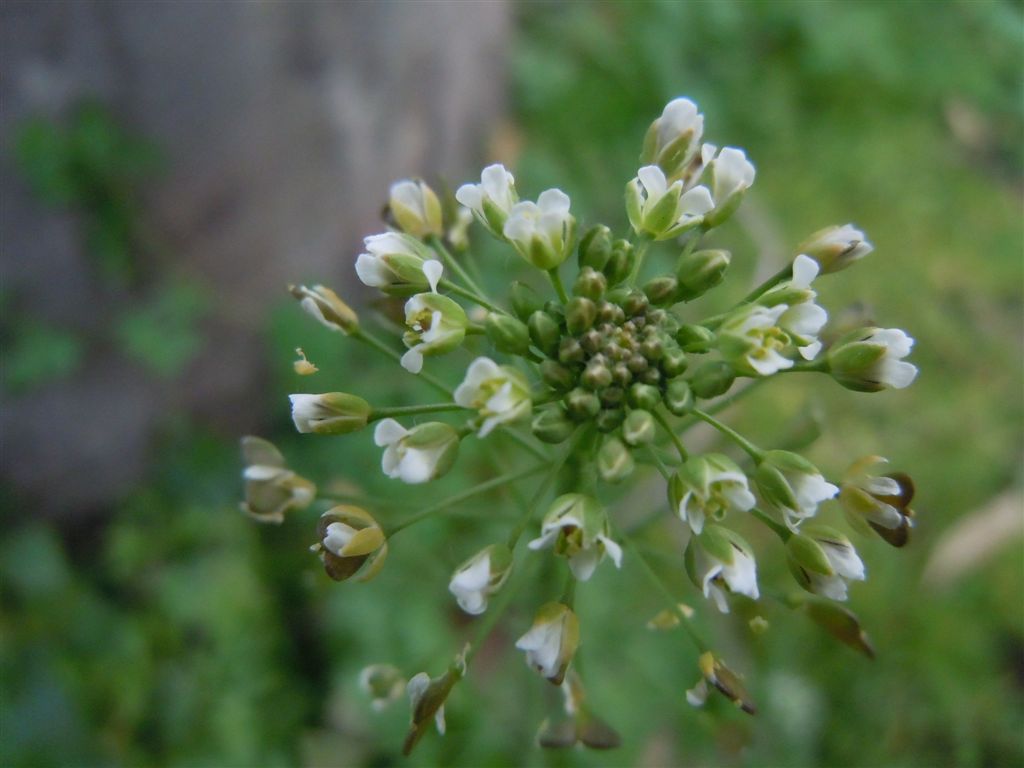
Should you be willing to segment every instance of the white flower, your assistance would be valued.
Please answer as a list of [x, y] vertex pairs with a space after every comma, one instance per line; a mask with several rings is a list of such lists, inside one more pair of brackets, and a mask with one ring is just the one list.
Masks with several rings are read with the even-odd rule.
[[820, 265], [823, 275], [840, 271], [872, 252], [874, 247], [866, 238], [864, 233], [851, 224], [829, 227], [813, 234], [801, 244], [798, 250], [814, 259]]
[[912, 517], [913, 513], [909, 506], [914, 496], [914, 483], [907, 474], [873, 475], [874, 468], [888, 463], [886, 459], [876, 456], [868, 456], [859, 460], [852, 465], [844, 476], [839, 496], [839, 500], [848, 521], [859, 532], [870, 535], [872, 530], [893, 546], [900, 547], [905, 545], [909, 537], [909, 530], [913, 525]]
[[419, 484], [435, 479], [449, 470], [458, 451], [459, 439], [458, 433], [448, 425], [436, 421], [419, 425], [408, 431], [395, 420], [389, 418], [381, 421], [374, 430], [375, 445], [385, 448], [382, 459], [382, 467], [384, 474], [391, 478], [397, 478], [408, 484]]
[[380, 711], [399, 698], [406, 689], [406, 682], [397, 668], [390, 664], [375, 664], [363, 668], [359, 675], [359, 687], [371, 697], [371, 705], [375, 711]]
[[794, 362], [781, 353], [790, 345], [790, 337], [779, 326], [780, 319], [789, 309], [788, 305], [781, 304], [771, 307], [752, 305], [739, 309], [723, 322], [718, 337], [719, 348], [727, 359], [753, 374], [767, 376], [792, 367]]
[[677, 180], [669, 184], [664, 173], [658, 166], [648, 165], [639, 169], [635, 178], [626, 185], [626, 208], [631, 225], [638, 234], [646, 234], [658, 240], [670, 239], [700, 224], [704, 215], [715, 206], [711, 194], [706, 186], [697, 186], [684, 192], [682, 181]]
[[555, 552], [568, 558], [570, 568], [576, 580], [585, 581], [591, 577], [596, 567], [607, 553], [617, 568], [621, 567], [622, 551], [620, 546], [610, 538], [607, 515], [597, 500], [589, 496], [574, 493], [561, 496], [552, 503], [542, 524], [541, 536], [529, 543], [529, 548], [536, 550], [548, 547], [554, 547]]
[[837, 486], [826, 481], [814, 465], [799, 455], [788, 451], [775, 450], [767, 452], [756, 470], [755, 477], [762, 496], [768, 505], [782, 514], [786, 525], [794, 531], [803, 520], [814, 516], [820, 503], [835, 496], [839, 490]]
[[706, 173], [711, 179], [711, 192], [714, 202], [714, 210], [705, 217], [709, 226], [718, 226], [738, 208], [743, 196], [755, 180], [755, 169], [741, 149], [727, 147], [722, 149], [708, 165]]
[[571, 250], [576, 221], [570, 213], [570, 199], [562, 190], [550, 189], [541, 193], [536, 204], [531, 201], [519, 202], [512, 207], [503, 227], [503, 233], [524, 259], [540, 269], [549, 270], [561, 265]]
[[787, 544], [790, 566], [799, 583], [807, 590], [833, 600], [846, 601], [848, 594], [848, 582], [854, 580], [864, 580], [866, 576], [864, 565], [848, 538], [838, 531], [823, 526], [809, 527], [803, 533], [793, 536]]
[[430, 235], [440, 236], [442, 232], [442, 212], [440, 203], [434, 191], [421, 180], [403, 180], [393, 184], [390, 189], [389, 206], [393, 216], [400, 229], [416, 238], [424, 238]]
[[372, 408], [366, 400], [350, 394], [337, 392], [321, 394], [290, 394], [293, 422], [298, 432], [303, 433], [328, 434], [344, 434], [356, 431], [365, 427]]
[[408, 300], [405, 306], [405, 319], [408, 330], [402, 338], [409, 350], [401, 359], [402, 367], [415, 374], [422, 370], [424, 356], [445, 353], [455, 348], [463, 342], [468, 322], [466, 314], [461, 306], [447, 297], [434, 293], [416, 294]]
[[454, 400], [459, 406], [477, 410], [483, 419], [479, 432], [479, 437], [486, 437], [497, 425], [528, 417], [532, 409], [532, 402], [529, 390], [529, 384], [521, 372], [509, 366], [499, 366], [489, 358], [479, 357], [470, 364], [464, 380], [454, 392]]
[[579, 644], [579, 626], [578, 619], [572, 610], [563, 604], [551, 602], [541, 607], [530, 630], [516, 641], [516, 648], [525, 651], [527, 663], [544, 677], [554, 683], [560, 685]]
[[513, 207], [519, 199], [514, 184], [514, 177], [500, 164], [492, 164], [483, 170], [480, 184], [463, 184], [455, 193], [456, 200], [471, 211], [475, 217], [497, 237], [502, 238], [504, 225]]
[[433, 251], [411, 236], [403, 233], [389, 232], [364, 238], [366, 251], [358, 256], [355, 267], [359, 279], [367, 286], [379, 288], [387, 292], [408, 293], [429, 288], [435, 292], [443, 271], [443, 264], [435, 259]]
[[505, 583], [511, 571], [512, 556], [507, 547], [500, 545], [492, 545], [483, 549], [456, 569], [449, 583], [449, 590], [455, 597], [461, 609], [472, 615], [482, 614], [487, 608], [489, 597], [497, 593]]
[[690, 169], [690, 163], [699, 148], [703, 130], [704, 116], [698, 112], [698, 106], [688, 98], [676, 98], [666, 105], [661, 116], [652, 123], [645, 138], [641, 161], [658, 165], [670, 179], [685, 177]]
[[817, 337], [828, 318], [827, 311], [815, 303], [817, 293], [810, 286], [819, 273], [818, 263], [808, 255], [800, 254], [793, 262], [791, 279], [769, 291], [757, 301], [766, 306], [785, 304], [789, 307], [778, 319], [778, 326], [789, 334], [804, 359], [812, 360], [823, 346]]
[[749, 546], [739, 535], [729, 529], [715, 525], [709, 525], [702, 535], [693, 537], [687, 551], [687, 566], [691, 571], [691, 577], [701, 588], [705, 597], [712, 600], [720, 612], [729, 613], [727, 594], [743, 594], [755, 600], [759, 598], [756, 570], [756, 562]]
[[840, 340], [828, 353], [829, 368], [835, 379], [848, 388], [860, 391], [877, 391], [888, 388], [901, 389], [910, 385], [917, 376], [918, 370], [914, 365], [903, 360], [911, 351], [914, 340], [900, 329], [867, 328], [855, 332]]
[[243, 512], [260, 522], [277, 523], [283, 522], [285, 514], [292, 509], [305, 509], [315, 498], [316, 488], [313, 483], [297, 475], [287, 467], [283, 455], [268, 441], [252, 436], [245, 436], [241, 442], [242, 452], [245, 465], [243, 472], [245, 500], [239, 505]]
[[708, 454], [688, 459], [669, 483], [670, 504], [684, 522], [688, 522], [695, 535], [701, 533], [706, 519], [721, 520], [731, 510], [747, 513], [755, 504], [755, 499], [749, 488], [746, 476], [732, 460], [721, 454]]

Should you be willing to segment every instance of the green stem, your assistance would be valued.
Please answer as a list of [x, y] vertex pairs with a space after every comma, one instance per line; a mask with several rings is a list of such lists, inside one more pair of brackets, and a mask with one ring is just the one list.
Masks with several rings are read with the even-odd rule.
[[643, 266], [651, 241], [647, 237], [641, 236], [636, 245], [635, 249], [633, 266], [626, 281], [627, 284], [634, 284], [639, 276]]
[[559, 299], [563, 305], [569, 303], [569, 297], [563, 284], [557, 266], [547, 271], [549, 279], [557, 294]]
[[436, 404], [415, 405], [396, 407], [375, 408], [367, 419], [369, 423], [380, 419], [422, 414], [464, 410], [463, 406], [453, 403], [440, 403]]
[[652, 458], [654, 464], [663, 478], [667, 481], [671, 478], [671, 473], [658, 453], [656, 447], [652, 445], [653, 446], [648, 446], [649, 452]]
[[518, 443], [525, 449], [541, 460], [545, 461], [549, 461], [550, 457], [542, 450], [533, 443], [530, 439], [511, 428], [507, 428], [502, 431]]
[[452, 506], [501, 486], [524, 478], [542, 471], [549, 466], [545, 463], [540, 463], [526, 469], [504, 475], [482, 483], [430, 506], [393, 527], [386, 537], [389, 539], [402, 530]]
[[750, 509], [750, 514], [759, 520], [776, 533], [783, 542], [788, 541], [792, 534], [789, 529], [775, 521], [765, 512], [757, 508]]
[[818, 360], [799, 362], [795, 362], [792, 367], [778, 371], [781, 373], [809, 372], [829, 373], [828, 359], [824, 357]]
[[441, 279], [439, 286], [463, 298], [476, 303], [492, 312], [504, 315], [508, 313], [478, 294], [460, 286], [447, 279]]
[[688, 452], [681, 440], [675, 432], [663, 414], [656, 410], [651, 412], [655, 419], [668, 435], [674, 444], [683, 462], [687, 460], [689, 456]]
[[[372, 335], [364, 329], [361, 328], [352, 334], [352, 338], [362, 342], [375, 349], [394, 361], [401, 364], [401, 354], [387, 346], [384, 342]], [[424, 381], [448, 397], [452, 397], [452, 390], [448, 388], [445, 384], [431, 374], [425, 372], [421, 372], [415, 376]]]
[[715, 329], [728, 317], [739, 308], [755, 301], [776, 285], [792, 276], [792, 264], [788, 264], [769, 278], [752, 291], [728, 311], [711, 317], [705, 320], [702, 325], [710, 329]]
[[534, 510], [540, 503], [554, 482], [569, 456], [573, 453], [581, 438], [585, 434], [585, 430], [579, 430], [570, 441], [568, 448], [560, 459], [556, 461], [526, 506], [524, 513], [519, 523], [510, 535], [507, 544], [509, 550], [514, 550], [518, 541], [533, 517]]
[[759, 464], [763, 458], [764, 452], [734, 430], [720, 422], [709, 414], [698, 409], [693, 409], [693, 415], [709, 424], [735, 442], [754, 460], [754, 462]]
[[467, 325], [465, 331], [466, 335], [485, 335], [486, 333], [485, 326], [469, 322]]
[[641, 565], [643, 570], [651, 583], [659, 593], [664, 596], [672, 610], [680, 617], [682, 625], [690, 638], [701, 654], [710, 650], [708, 646], [692, 626], [689, 619], [679, 606], [679, 600], [675, 598], [664, 582], [641, 552], [633, 539], [624, 536], [623, 539], [627, 546]]
[[[719, 400], [709, 407], [703, 410], [707, 414], [714, 415], [726, 409], [761, 386], [768, 381], [767, 377], [753, 379], [750, 384], [730, 395]], [[678, 432], [684, 433], [701, 421], [692, 415], [683, 420]]]
[[473, 292], [481, 296], [485, 296], [485, 293], [460, 264], [445, 246], [439, 237], [433, 235], [428, 238], [428, 244], [441, 255], [443, 261]]

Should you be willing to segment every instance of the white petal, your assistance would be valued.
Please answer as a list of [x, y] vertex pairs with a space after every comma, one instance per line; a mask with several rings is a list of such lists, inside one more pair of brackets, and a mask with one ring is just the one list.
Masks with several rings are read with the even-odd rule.
[[589, 580], [595, 570], [600, 558], [600, 553], [596, 547], [589, 547], [581, 550], [569, 558], [569, 567], [575, 578], [580, 582]]
[[622, 549], [618, 543], [607, 537], [599, 535], [598, 540], [604, 545], [605, 551], [608, 556], [617, 568], [621, 568], [622, 554]]
[[638, 170], [637, 175], [644, 187], [649, 201], [653, 198], [658, 200], [666, 192], [668, 187], [666, 178], [662, 170], [657, 165], [650, 165], [642, 167]]
[[457, 202], [474, 211], [479, 211], [482, 209], [483, 197], [483, 193], [479, 185], [473, 184], [464, 184], [458, 188], [455, 194]]
[[706, 186], [701, 185], [692, 188], [682, 195], [680, 202], [681, 209], [688, 213], [702, 215], [710, 211], [714, 208], [714, 202], [710, 192]]
[[424, 359], [422, 354], [415, 348], [408, 350], [401, 358], [400, 363], [404, 369], [413, 374], [419, 374], [422, 370]]
[[355, 264], [355, 268], [358, 278], [366, 285], [372, 287], [382, 287], [390, 284], [392, 275], [385, 265], [377, 258], [367, 253], [363, 253], [358, 256]]
[[424, 262], [422, 266], [423, 273], [427, 280], [432, 292], [436, 293], [438, 284], [442, 277], [443, 271], [443, 266], [441, 262], [433, 259]]
[[801, 254], [795, 258], [792, 267], [792, 283], [795, 287], [802, 288], [809, 288], [812, 282], [818, 274], [820, 268], [817, 262], [807, 255]]
[[395, 420], [390, 418], [386, 418], [379, 422], [374, 431], [374, 442], [379, 447], [394, 444], [409, 432], [400, 423]]

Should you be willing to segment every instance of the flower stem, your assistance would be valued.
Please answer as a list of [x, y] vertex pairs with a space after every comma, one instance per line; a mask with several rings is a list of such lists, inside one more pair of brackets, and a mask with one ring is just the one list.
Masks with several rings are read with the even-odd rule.
[[386, 537], [389, 539], [402, 530], [452, 506], [501, 486], [524, 478], [542, 471], [548, 467], [548, 463], [540, 463], [519, 471], [506, 474], [482, 483], [430, 506], [393, 527]]
[[705, 327], [714, 330], [730, 315], [741, 307], [755, 301], [776, 285], [792, 276], [792, 264], [788, 264], [766, 280], [752, 291], [728, 311], [709, 318], [701, 324]]
[[[352, 334], [352, 338], [362, 342], [373, 348], [392, 360], [401, 364], [401, 355], [372, 334], [361, 328]], [[424, 381], [448, 397], [452, 397], [452, 390], [448, 388], [445, 384], [431, 374], [425, 372], [421, 372], [415, 376]]]
[[750, 514], [759, 520], [776, 533], [783, 542], [788, 541], [792, 534], [787, 528], [774, 520], [765, 512], [757, 508], [750, 509]]
[[674, 444], [680, 456], [681, 460], [685, 462], [689, 456], [688, 452], [681, 440], [675, 432], [663, 414], [656, 410], [651, 411], [655, 419], [669, 436]]
[[435, 404], [430, 404], [380, 408], [375, 408], [367, 419], [369, 423], [380, 419], [422, 414], [463, 410], [463, 406], [453, 403], [439, 403]]
[[550, 470], [527, 504], [523, 515], [519, 523], [510, 535], [507, 544], [508, 548], [513, 552], [518, 541], [533, 517], [535, 509], [541, 502], [554, 482], [569, 456], [573, 453], [585, 430], [579, 430], [570, 441], [569, 447], [559, 460], [550, 466]]
[[634, 258], [634, 263], [627, 279], [625, 283], [634, 284], [639, 276], [643, 266], [651, 241], [651, 240], [644, 236], [640, 236], [635, 249]]
[[699, 419], [704, 421], [735, 442], [753, 459], [755, 463], [760, 463], [764, 457], [764, 452], [737, 432], [719, 421], [707, 413], [698, 409], [693, 409], [692, 414]]
[[[732, 394], [719, 400], [703, 410], [705, 413], [711, 415], [715, 415], [725, 410], [739, 400], [745, 397], [769, 380], [767, 377], [763, 377], [754, 379], [746, 386]], [[684, 434], [701, 420], [697, 418], [689, 415], [683, 422], [678, 431]]]
[[504, 315], [508, 313], [478, 294], [446, 279], [441, 279], [439, 286], [463, 298], [476, 303], [492, 312]]
[[445, 246], [440, 238], [435, 235], [428, 237], [428, 244], [441, 255], [443, 261], [473, 292], [481, 296], [485, 296], [485, 293], [466, 271]]
[[547, 271], [548, 277], [558, 296], [558, 297], [562, 304], [566, 304], [569, 302], [569, 298], [563, 283], [557, 267], [555, 267]]

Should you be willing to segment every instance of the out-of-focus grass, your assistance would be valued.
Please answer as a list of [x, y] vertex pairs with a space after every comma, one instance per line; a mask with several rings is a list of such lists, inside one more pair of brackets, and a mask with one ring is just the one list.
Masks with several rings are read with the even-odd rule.
[[[681, 576], [682, 552], [658, 529], [643, 538], [674, 588], [700, 609], [699, 627], [749, 683], [762, 712], [751, 719], [716, 699], [702, 712], [687, 707], [682, 693], [698, 679], [694, 653], [680, 633], [650, 633], [642, 625], [663, 606], [628, 556], [622, 573], [603, 567], [577, 594], [584, 635], [579, 661], [595, 709], [626, 736], [618, 752], [545, 754], [531, 746], [536, 723], [560, 709], [558, 692], [535, 677], [508, 648], [550, 589], [528, 587], [449, 704], [449, 736], [425, 738], [411, 765], [1011, 765], [1024, 761], [1021, 667], [1024, 650], [1021, 543], [1014, 540], [943, 589], [921, 582], [923, 568], [944, 531], [1017, 481], [1022, 452], [1020, 151], [1021, 10], [1011, 3], [638, 3], [524, 5], [514, 59], [517, 124], [524, 136], [516, 176], [525, 197], [555, 184], [567, 189], [583, 219], [623, 224], [621, 189], [634, 172], [642, 131], [670, 97], [690, 94], [706, 113], [709, 141], [745, 147], [759, 169], [743, 223], [720, 241], [735, 251], [724, 299], [741, 297], [761, 260], [788, 257], [807, 232], [850, 219], [866, 229], [878, 250], [855, 268], [820, 281], [821, 297], [835, 318], [859, 299], [880, 325], [906, 328], [917, 340], [913, 357], [922, 374], [909, 391], [860, 396], [811, 375], [764, 387], [727, 417], [764, 445], [775, 445], [812, 406], [824, 413], [825, 429], [809, 455], [832, 475], [864, 453], [882, 453], [917, 479], [919, 519], [910, 548], [898, 552], [877, 541], [856, 539], [870, 574], [850, 599], [880, 651], [869, 663], [770, 599], [759, 612], [771, 622], [766, 635], [751, 635], [745, 611], [718, 618]], [[471, 630], [444, 590], [452, 567], [498, 532], [515, 507], [502, 498], [464, 507], [476, 516], [424, 524], [401, 534], [379, 579], [368, 586], [329, 583], [305, 549], [312, 537], [311, 516], [297, 517], [279, 528], [258, 528], [238, 514], [236, 446], [184, 429], [167, 440], [166, 458], [151, 485], [132, 495], [100, 542], [86, 546], [42, 525], [23, 526], [0, 547], [3, 607], [2, 763], [9, 764], [393, 764], [409, 714], [403, 703], [374, 715], [355, 688], [356, 671], [369, 662], [398, 661], [406, 672], [439, 671]], [[382, 478], [368, 433], [337, 439], [300, 439], [290, 432], [285, 393], [341, 387], [381, 403], [432, 399], [360, 349], [317, 327], [289, 305], [274, 316], [267, 333], [277, 372], [260, 407], [277, 415], [270, 428], [297, 469], [336, 489], [361, 494], [382, 518], [393, 521], [492, 470], [480, 452], [465, 449], [456, 475], [414, 493]], [[757, 539], [764, 592], [789, 589], [781, 552], [750, 525], [743, 532]], [[298, 343], [323, 370], [311, 380], [293, 376], [289, 362]], [[453, 384], [470, 356], [459, 352], [440, 373]]]

